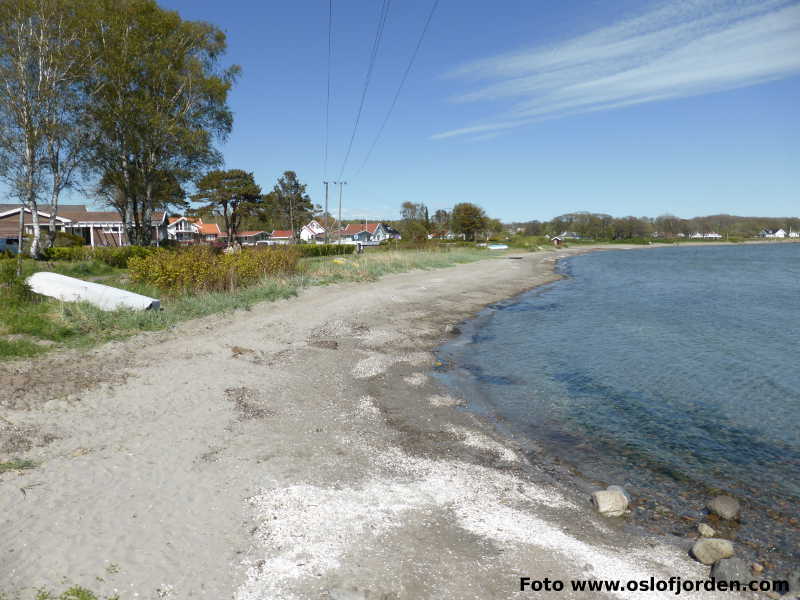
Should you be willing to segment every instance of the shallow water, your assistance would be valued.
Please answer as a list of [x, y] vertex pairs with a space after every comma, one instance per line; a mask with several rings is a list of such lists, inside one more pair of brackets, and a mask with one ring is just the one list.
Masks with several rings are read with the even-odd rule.
[[469, 399], [471, 408], [499, 421], [511, 433], [532, 439], [552, 455], [564, 460], [595, 481], [623, 483], [643, 495], [656, 495], [677, 514], [701, 516], [696, 510], [707, 495], [723, 489], [745, 500], [747, 509], [739, 535], [753, 547], [764, 546], [781, 565], [800, 560], [800, 532], [796, 518], [800, 516], [800, 244], [657, 248], [638, 251], [597, 252], [561, 261], [559, 269], [567, 278], [488, 309], [466, 326], [461, 336], [441, 349], [442, 360], [455, 366], [443, 377]]

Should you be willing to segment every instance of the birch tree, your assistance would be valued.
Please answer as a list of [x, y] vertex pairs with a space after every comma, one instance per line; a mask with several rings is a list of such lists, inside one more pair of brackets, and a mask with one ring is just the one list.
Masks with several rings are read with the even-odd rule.
[[40, 201], [46, 198], [49, 202], [51, 240], [54, 233], [60, 193], [74, 182], [80, 145], [74, 141], [75, 110], [81, 105], [76, 97], [83, 70], [87, 65], [80, 37], [80, 4], [66, 0], [6, 0], [0, 3], [0, 155], [0, 174], [7, 184], [12, 195], [18, 198], [24, 208], [30, 211], [33, 235], [30, 251], [31, 257], [37, 257], [42, 247], [41, 226], [38, 212]]
[[184, 21], [176, 12], [162, 9], [153, 0], [98, 0], [97, 14], [92, 20], [91, 46], [95, 63], [86, 87], [95, 91], [87, 111], [94, 134], [91, 145], [91, 165], [98, 171], [104, 186], [114, 188], [115, 207], [119, 212], [129, 238], [133, 244], [146, 245], [152, 243], [152, 214], [169, 200], [159, 196], [159, 185], [168, 178], [180, 185], [222, 161], [212, 142], [225, 138], [232, 128], [232, 114], [227, 104], [227, 95], [238, 72], [238, 67], [220, 69], [219, 61], [226, 48], [225, 34], [208, 23]]

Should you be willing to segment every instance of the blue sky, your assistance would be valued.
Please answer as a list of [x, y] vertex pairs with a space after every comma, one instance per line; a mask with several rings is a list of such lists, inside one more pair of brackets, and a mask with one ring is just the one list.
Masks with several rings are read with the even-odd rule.
[[[395, 218], [402, 201], [424, 202], [434, 210], [467, 200], [482, 205], [491, 216], [509, 220], [548, 219], [562, 213], [582, 210], [653, 216], [669, 212], [685, 217], [722, 212], [771, 216], [800, 215], [800, 2], [781, 0], [699, 0], [664, 2], [617, 0], [441, 0], [399, 101], [369, 161], [360, 169], [394, 95], [434, 0], [393, 0], [353, 148], [345, 172], [344, 215]], [[229, 34], [228, 62], [242, 65], [242, 75], [230, 99], [235, 115], [234, 133], [223, 147], [227, 167], [249, 169], [266, 191], [284, 170], [293, 169], [308, 186], [314, 202], [323, 203], [328, 1], [322, 0], [267, 1], [162, 0], [163, 7], [176, 9], [186, 18], [214, 22]], [[327, 179], [338, 179], [359, 102], [382, 2], [376, 0], [333, 0], [333, 62]]]

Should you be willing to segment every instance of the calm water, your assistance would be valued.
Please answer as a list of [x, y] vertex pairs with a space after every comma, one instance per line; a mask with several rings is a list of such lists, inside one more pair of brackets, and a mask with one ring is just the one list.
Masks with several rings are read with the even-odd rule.
[[[475, 410], [483, 412], [514, 433], [536, 440], [546, 451], [576, 466], [591, 479], [625, 484], [642, 494], [659, 493], [661, 498], [696, 493], [695, 508], [710, 488], [725, 489], [746, 500], [750, 508], [744, 531], [760, 543], [778, 544], [785, 558], [796, 557], [800, 532], [786, 520], [800, 516], [800, 244], [666, 248], [592, 253], [562, 261], [559, 268], [569, 278], [490, 308], [465, 327], [463, 336], [442, 348], [442, 356], [455, 367], [445, 375], [447, 383], [461, 388]], [[767, 508], [776, 513], [777, 525], [761, 522]]]

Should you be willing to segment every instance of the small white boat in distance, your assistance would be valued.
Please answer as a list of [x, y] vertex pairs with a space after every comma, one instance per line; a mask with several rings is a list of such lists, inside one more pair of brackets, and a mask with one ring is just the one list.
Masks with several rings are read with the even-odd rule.
[[508, 245], [504, 244], [500, 244], [494, 243], [496, 244], [488, 244], [487, 247], [490, 250], [505, 250], [509, 248]]
[[120, 308], [128, 308], [140, 310], [157, 310], [161, 307], [159, 300], [117, 288], [74, 278], [50, 272], [37, 272], [27, 278], [27, 283], [35, 293], [64, 301], [73, 302], [85, 301], [103, 310], [114, 310]]

